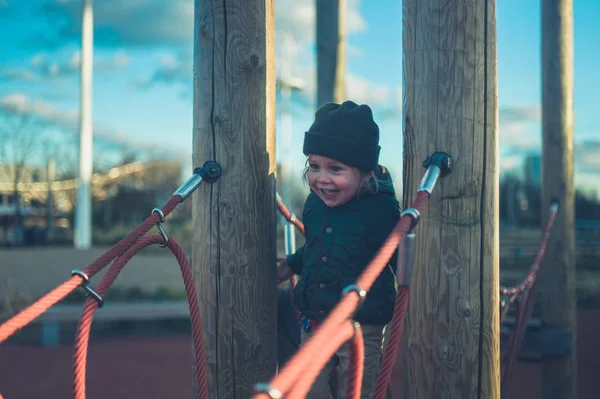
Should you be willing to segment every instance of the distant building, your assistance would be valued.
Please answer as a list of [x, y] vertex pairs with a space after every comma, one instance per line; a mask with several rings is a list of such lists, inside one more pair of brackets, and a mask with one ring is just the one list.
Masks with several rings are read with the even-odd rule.
[[539, 154], [533, 154], [526, 157], [524, 161], [524, 177], [527, 183], [536, 185], [541, 187], [541, 158]]
[[[61, 176], [49, 183], [47, 171], [43, 169], [25, 168], [15, 194], [11, 165], [0, 165], [0, 245], [7, 242], [18, 246], [22, 241], [14, 231], [33, 229], [62, 229], [71, 230], [70, 222], [76, 203], [77, 178]], [[104, 171], [95, 173], [92, 178], [92, 189], [94, 218], [104, 220], [104, 225], [110, 226], [115, 218], [122, 220], [126, 224], [137, 224], [147, 216], [155, 206], [164, 204], [179, 185], [181, 178], [181, 165], [178, 161], [164, 160], [151, 160], [144, 162], [133, 162]]]

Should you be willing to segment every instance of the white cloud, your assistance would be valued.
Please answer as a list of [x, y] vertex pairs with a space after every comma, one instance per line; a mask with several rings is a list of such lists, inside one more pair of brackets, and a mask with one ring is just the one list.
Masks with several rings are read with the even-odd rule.
[[[38, 99], [33, 99], [22, 93], [13, 93], [0, 98], [0, 112], [16, 115], [25, 115], [39, 118], [49, 126], [53, 126], [74, 134], [77, 134], [79, 123], [79, 111], [60, 109], [45, 101]], [[126, 149], [133, 149], [151, 152], [155, 152], [156, 146], [132, 141], [127, 133], [111, 127], [107, 126], [95, 121], [93, 130], [94, 136], [112, 144], [120, 146]], [[163, 145], [161, 153], [174, 156], [182, 156], [183, 152], [179, 150], [164, 148]]]
[[[346, 72], [346, 98], [355, 102], [368, 104], [374, 108], [378, 109], [384, 118], [394, 117], [401, 114], [402, 100], [402, 91], [401, 87], [394, 87], [389, 85], [376, 83], [350, 72]], [[301, 93], [307, 103], [312, 107], [316, 98], [316, 67], [311, 65], [300, 65], [296, 64], [293, 72], [293, 76], [303, 81], [305, 85]]]
[[[171, 48], [172, 52], [159, 58], [154, 71], [146, 77], [137, 77], [136, 87], [147, 88], [158, 83], [192, 86], [193, 60], [192, 54], [194, 15], [194, 0], [172, 0], [167, 2], [155, 0], [105, 0], [100, 2], [94, 2], [95, 45], [101, 47], [121, 47], [127, 49], [146, 46], [161, 49]], [[292, 58], [293, 77], [300, 78], [306, 82], [305, 97], [311, 105], [316, 97], [314, 58], [315, 23], [316, 13], [314, 0], [278, 0], [275, 4], [275, 16], [277, 32], [276, 41], [279, 72], [283, 53], [281, 31], [294, 38], [288, 48]], [[397, 111], [397, 102], [393, 87], [373, 83], [348, 71], [347, 76], [347, 96], [356, 101], [380, 106]], [[81, 0], [64, 0], [44, 5], [44, 11], [49, 19], [57, 21], [58, 37], [63, 40], [68, 39], [77, 43], [80, 39]], [[38, 54], [30, 62], [38, 73], [45, 72], [45, 76], [58, 77], [77, 70], [79, 62], [79, 53], [71, 54], [71, 59], [62, 63], [49, 63], [47, 54]], [[368, 30], [367, 22], [360, 11], [360, 0], [347, 0], [345, 28], [347, 36]], [[129, 59], [125, 53], [112, 59], [112, 67], [128, 65]], [[361, 49], [347, 45], [347, 55], [360, 55]], [[151, 23], [132, 23], [132, 21], [151, 21]], [[107, 60], [105, 62], [104, 68], [109, 69]]]
[[11, 80], [33, 81], [38, 77], [30, 71], [24, 69], [16, 68], [12, 68], [0, 67], [0, 79]]
[[[0, 66], [0, 79], [11, 80], [34, 81], [71, 77], [79, 74], [80, 56], [79, 49], [66, 58], [59, 55], [53, 55], [52, 57], [45, 53], [40, 53], [36, 54], [32, 57], [28, 67], [11, 68]], [[107, 56], [96, 56], [94, 60], [94, 68], [96, 73], [108, 73], [127, 66], [129, 63], [129, 58], [124, 51], [117, 51]]]
[[44, 61], [44, 54], [40, 53], [39, 53], [35, 55], [34, 55], [31, 60], [31, 66], [35, 68], [39, 67]]
[[[71, 111], [59, 111], [51, 106], [50, 104], [42, 100], [31, 99], [23, 93], [13, 93], [7, 95], [0, 99], [0, 109], [5, 112], [22, 115], [28, 115], [37, 116], [47, 121], [51, 121], [60, 126], [72, 128], [77, 126], [77, 112]], [[73, 123], [75, 124], [73, 126], [69, 125]]]
[[600, 174], [600, 140], [596, 139], [597, 140], [587, 140], [576, 142], [574, 147], [575, 159], [575, 164], [577, 169], [586, 172]]
[[[164, 45], [180, 45], [189, 46], [193, 43], [194, 9], [194, 0], [172, 0], [168, 1], [156, 0], [104, 0], [94, 2], [94, 25], [97, 32], [94, 39], [97, 46], [119, 46], [130, 47]], [[275, 5], [275, 13], [277, 29], [289, 32], [300, 42], [315, 42], [315, 0], [276, 0]], [[44, 4], [42, 11], [50, 20], [60, 26], [59, 38], [76, 41], [80, 40], [81, 22], [81, 0], [63, 0]], [[351, 35], [365, 31], [368, 27], [366, 21], [360, 12], [360, 0], [348, 0], [345, 25], [347, 34]]]
[[[161, 44], [169, 44], [173, 45], [184, 44], [188, 45], [192, 43], [193, 33], [194, 2], [190, 0], [172, 0], [168, 1], [150, 0], [105, 0], [94, 2], [94, 26], [97, 33], [94, 39], [96, 45], [104, 47], [112, 47], [116, 45], [127, 47], [150, 46]], [[47, 15], [49, 20], [60, 24], [59, 38], [76, 41], [80, 40], [81, 24], [81, 0], [64, 0], [45, 4], [42, 11]]]
[[[315, 38], [315, 26], [316, 12], [314, 0], [277, 0], [275, 12], [276, 16], [276, 26], [278, 30], [286, 31], [293, 35], [295, 39], [301, 42], [314, 42]], [[365, 19], [360, 12], [360, 0], [349, 0], [347, 3], [347, 9], [345, 25], [345, 30], [348, 35], [359, 33], [367, 30], [368, 26]]]
[[350, 99], [354, 99], [355, 102], [370, 104], [376, 106], [388, 105], [391, 101], [395, 100], [392, 95], [392, 88], [387, 85], [377, 84], [357, 76], [351, 73], [346, 73], [347, 97]]
[[510, 123], [515, 122], [515, 123], [532, 122], [539, 122], [541, 118], [541, 110], [540, 106], [520, 105], [514, 105], [510, 106], [505, 106], [500, 108], [499, 113], [500, 122]]
[[[183, 85], [185, 89], [191, 89], [193, 85], [193, 57], [187, 52], [181, 52], [177, 54], [173, 53], [164, 53], [159, 55], [157, 61], [158, 66], [150, 76], [140, 77], [136, 83], [136, 87], [144, 89], [148, 88], [156, 84], [178, 84]], [[185, 97], [188, 93], [183, 93]]]
[[539, 126], [541, 115], [541, 110], [539, 106], [522, 105], [500, 106], [499, 113], [499, 139], [500, 145], [512, 148], [516, 151], [530, 150], [541, 146], [541, 135]]
[[501, 154], [499, 158], [499, 164], [500, 170], [505, 171], [516, 171], [522, 167], [523, 159], [523, 154], [516, 154]]

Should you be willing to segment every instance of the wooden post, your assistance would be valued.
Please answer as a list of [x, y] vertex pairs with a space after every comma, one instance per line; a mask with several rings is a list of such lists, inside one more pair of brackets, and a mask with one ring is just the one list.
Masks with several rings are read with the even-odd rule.
[[546, 222], [549, 207], [553, 198], [560, 200], [560, 206], [545, 257], [540, 282], [540, 297], [542, 317], [545, 328], [566, 330], [572, 333], [571, 339], [572, 355], [567, 357], [544, 356], [542, 362], [542, 397], [550, 399], [556, 398], [567, 399], [576, 398], [576, 346], [575, 342], [576, 322], [576, 289], [574, 220], [573, 149], [573, 9], [572, 0], [543, 0], [542, 5], [542, 161], [543, 194], [542, 199], [542, 223]]
[[345, 28], [346, 0], [316, 0], [316, 32], [317, 54], [317, 107], [329, 102], [335, 102], [340, 103], [345, 100], [346, 95], [345, 78], [346, 69], [345, 40]]
[[416, 230], [417, 236], [414, 271], [405, 335], [404, 398], [477, 398], [496, 399], [500, 397], [499, 359], [499, 192], [496, 25], [496, 0], [469, 1], [459, 0], [449, 6], [436, 0], [403, 0], [404, 94], [404, 207], [408, 207], [414, 199], [424, 170], [422, 163], [426, 156], [436, 151], [445, 151], [455, 158], [454, 171], [439, 182]]
[[209, 398], [250, 398], [255, 383], [269, 380], [276, 372], [277, 349], [276, 320], [277, 294], [276, 290], [275, 189], [275, 115], [274, 2], [270, 0], [195, 0], [194, 56], [193, 163], [197, 167], [212, 159], [222, 166], [223, 176], [215, 183], [202, 185], [193, 195], [193, 240], [192, 261], [201, 310], [208, 368]]

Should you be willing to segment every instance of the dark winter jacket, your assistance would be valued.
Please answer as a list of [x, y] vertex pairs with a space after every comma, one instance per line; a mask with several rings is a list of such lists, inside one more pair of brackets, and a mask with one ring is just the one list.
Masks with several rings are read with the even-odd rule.
[[[305, 203], [303, 213], [303, 221], [305, 229], [305, 245], [294, 254], [288, 256], [287, 263], [300, 278], [294, 292], [295, 305], [302, 314], [311, 320], [322, 320], [340, 300], [342, 291], [347, 286], [354, 283], [373, 258], [399, 220], [400, 216], [399, 204], [395, 198], [395, 192], [389, 173], [379, 171], [380, 188], [376, 194], [362, 194], [357, 198], [339, 207], [330, 208], [315, 194], [311, 192]], [[366, 300], [353, 319], [363, 324], [385, 325], [391, 320], [394, 308], [396, 294], [394, 273], [396, 262], [395, 254], [369, 291]]]

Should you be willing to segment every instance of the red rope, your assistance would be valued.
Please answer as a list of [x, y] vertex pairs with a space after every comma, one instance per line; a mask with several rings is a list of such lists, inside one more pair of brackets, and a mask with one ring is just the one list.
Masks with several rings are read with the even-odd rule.
[[404, 324], [405, 316], [408, 304], [409, 292], [409, 287], [401, 287], [397, 296], [394, 314], [391, 324], [390, 331], [387, 340], [387, 344], [379, 374], [373, 390], [372, 399], [383, 399], [390, 381], [394, 363], [395, 363], [401, 341], [402, 332]]
[[[507, 360], [501, 359], [501, 385], [505, 386], [512, 366], [518, 357], [521, 350], [522, 343], [526, 330], [528, 321], [531, 317], [535, 303], [535, 297], [537, 289], [537, 283], [541, 270], [540, 265], [544, 257], [545, 252], [558, 211], [558, 206], [553, 204], [551, 208], [549, 217], [544, 232], [544, 236], [537, 254], [529, 273], [525, 279], [516, 287], [510, 288], [501, 287], [500, 290], [501, 295], [510, 295], [510, 299], [504, 306], [501, 313], [501, 324], [506, 314], [509, 306], [514, 302], [519, 305], [513, 329], [503, 352], [507, 356]], [[518, 296], [522, 294], [521, 301], [517, 302]]]
[[556, 217], [558, 210], [558, 206], [552, 206], [549, 217], [545, 227], [543, 238], [533, 263], [527, 276], [523, 279], [521, 283], [511, 288], [507, 288], [503, 286], [500, 287], [500, 295], [510, 296], [509, 300], [503, 307], [503, 314], [500, 321], [501, 323], [506, 313], [506, 309], [516, 298], [520, 294], [532, 285], [536, 279], [539, 272], [541, 261], [543, 260], [547, 246]]
[[285, 205], [282, 201], [279, 195], [276, 196], [277, 202], [277, 208], [287, 221], [291, 223], [304, 235], [304, 226], [302, 222], [296, 218], [296, 217]]
[[321, 350], [312, 357], [312, 362], [311, 367], [307, 368], [302, 375], [291, 388], [285, 397], [291, 399], [301, 399], [305, 398], [319, 374], [324, 367], [341, 345], [352, 338], [356, 329], [350, 320], [347, 320], [339, 326], [337, 333], [332, 336], [328, 342], [328, 345], [324, 346]]
[[361, 327], [355, 324], [355, 333], [354, 338], [352, 341], [348, 374], [348, 381], [346, 395], [347, 399], [360, 399], [362, 387], [362, 382], [364, 370], [364, 341]]
[[[178, 261], [182, 273], [190, 311], [194, 349], [195, 371], [196, 385], [199, 391], [199, 398], [208, 399], [208, 386], [206, 377], [205, 356], [199, 307], [191, 269], [188, 260], [180, 246], [173, 238], [169, 237], [167, 245]], [[73, 366], [73, 398], [78, 399], [86, 399], [86, 362], [90, 331], [94, 314], [98, 306], [98, 302], [89, 296], [85, 302], [76, 336]], [[163, 237], [157, 233], [142, 238], [131, 247], [113, 263], [101, 281], [96, 287], [96, 291], [100, 296], [104, 296], [126, 264], [141, 250], [149, 245], [163, 243]]]
[[[347, 394], [356, 397], [360, 395], [364, 354], [361, 331], [355, 328], [349, 320], [359, 304], [358, 292], [351, 291], [338, 304], [312, 337], [273, 380], [271, 386], [292, 397], [304, 397], [321, 370], [337, 349], [354, 335], [352, 343], [352, 363]], [[140, 239], [150, 228], [160, 220], [160, 215], [154, 213], [83, 271], [87, 276], [92, 277], [113, 260], [117, 259], [97, 287], [98, 295], [104, 295], [127, 262], [140, 250], [148, 245], [162, 242], [163, 236], [151, 235]], [[189, 263], [178, 244], [171, 239], [167, 245], [178, 259], [188, 294], [194, 339], [197, 384], [202, 399], [209, 398], [198, 304]], [[73, 277], [0, 326], [0, 343], [33, 320], [67, 295], [81, 284], [81, 278]], [[98, 304], [94, 299], [88, 298], [85, 303], [77, 333], [74, 360], [74, 371], [73, 391], [76, 398], [85, 398], [85, 379], [87, 348], [92, 319]], [[388, 262], [403, 237], [411, 228], [412, 221], [410, 216], [401, 219], [357, 281], [357, 285], [367, 292]], [[390, 338], [395, 338], [397, 348], [402, 329], [408, 290], [399, 292]], [[429, 197], [426, 192], [419, 192], [413, 206], [421, 214]], [[182, 199], [174, 195], [162, 208], [164, 216], [168, 215]], [[391, 371], [394, 355], [384, 356], [383, 374]], [[303, 225], [287, 211], [287, 219], [304, 233]], [[280, 201], [277, 206], [283, 213], [287, 210]], [[267, 397], [266, 394], [257, 394], [256, 398]]]
[[[5, 322], [0, 327], [0, 343], [2, 343], [16, 332], [38, 317], [69, 294], [75, 289], [81, 285], [82, 281], [81, 277], [74, 276], [69, 279]], [[137, 241], [161, 219], [157, 212], [153, 212], [150, 216], [120, 241], [108, 250], [95, 261], [82, 271], [90, 278], [96, 274], [114, 259], [122, 254]], [[161, 209], [165, 217], [180, 203], [182, 199], [179, 195], [173, 195]]]
[[[317, 357], [325, 351], [334, 353], [338, 346], [331, 340], [339, 334], [343, 323], [347, 322], [357, 308], [359, 301], [359, 294], [351, 290], [334, 308], [315, 333], [306, 343], [288, 362], [278, 375], [273, 378], [269, 384], [272, 388], [280, 391], [283, 395], [287, 395], [295, 384], [302, 384], [306, 374], [311, 372], [310, 368]], [[411, 228], [412, 218], [407, 215], [400, 220], [365, 270], [359, 277], [356, 284], [367, 292], [385, 267], [395, 251], [401, 239]], [[412, 207], [422, 213], [429, 197], [428, 192], [418, 192]], [[252, 397], [258, 399], [268, 399], [268, 395], [264, 393], [258, 393]]]
[[[296, 216], [292, 214], [282, 201], [281, 197], [277, 194], [276, 198], [277, 202], [277, 208], [282, 216], [290, 223], [296, 227], [300, 232], [303, 236], [305, 234], [304, 230], [304, 226], [302, 222], [296, 218]], [[297, 279], [295, 275], [288, 279], [290, 283], [290, 292], [292, 303], [294, 302], [294, 290], [297, 283]], [[301, 325], [301, 321], [302, 315], [296, 307], [294, 307], [299, 328]], [[278, 281], [278, 285], [284, 282], [286, 280], [281, 280], [283, 281]]]

